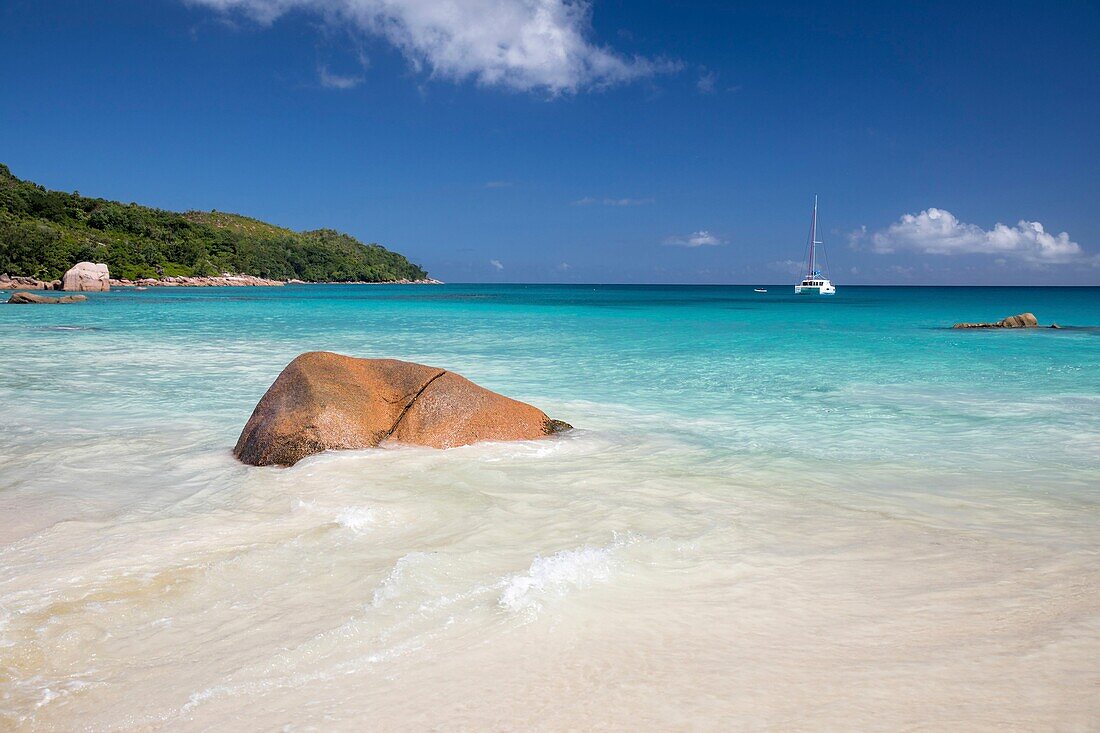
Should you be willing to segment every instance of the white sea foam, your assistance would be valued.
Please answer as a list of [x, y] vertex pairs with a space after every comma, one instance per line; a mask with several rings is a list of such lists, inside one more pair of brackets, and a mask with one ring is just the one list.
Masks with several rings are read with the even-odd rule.
[[347, 507], [338, 512], [335, 519], [338, 524], [344, 527], [358, 532], [362, 532], [368, 529], [377, 522], [377, 515], [374, 509], [367, 507]]
[[48, 704], [61, 695], [61, 694], [48, 687], [43, 690], [42, 698], [35, 704], [35, 708], [40, 708]]
[[587, 547], [560, 551], [548, 556], [539, 556], [535, 558], [526, 572], [508, 578], [498, 601], [501, 606], [513, 611], [538, 611], [550, 596], [562, 596], [573, 590], [586, 588], [594, 583], [605, 582], [612, 576], [614, 547]]
[[404, 555], [398, 559], [389, 572], [374, 591], [372, 595], [371, 604], [376, 607], [380, 606], [387, 600], [395, 597], [400, 591], [401, 585], [407, 569], [410, 565], [420, 562], [425, 557], [423, 553], [416, 552]]

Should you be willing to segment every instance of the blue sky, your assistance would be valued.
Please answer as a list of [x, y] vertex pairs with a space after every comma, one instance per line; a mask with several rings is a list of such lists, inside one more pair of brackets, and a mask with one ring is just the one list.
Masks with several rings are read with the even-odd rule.
[[523, 0], [6, 0], [0, 4], [0, 158], [18, 175], [55, 188], [169, 208], [231, 210], [297, 229], [333, 227], [401, 251], [447, 281], [792, 283], [803, 256], [812, 196], [821, 196], [821, 224], [832, 274], [838, 283], [1100, 283], [1100, 14], [1096, 3], [776, 3]]

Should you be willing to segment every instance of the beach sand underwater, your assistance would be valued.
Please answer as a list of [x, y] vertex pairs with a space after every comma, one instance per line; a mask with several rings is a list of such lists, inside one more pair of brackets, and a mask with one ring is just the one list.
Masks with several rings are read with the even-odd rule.
[[[444, 286], [116, 289], [77, 305], [0, 308], [0, 332], [8, 352], [0, 386], [0, 729], [25, 731], [698, 730], [1092, 731], [1100, 717], [1100, 328], [1100, 288], [844, 288], [833, 298], [796, 298], [788, 287], [622, 286]], [[438, 450], [403, 446], [321, 454], [286, 469], [241, 465], [230, 452], [258, 399], [288, 362], [301, 352], [321, 349], [362, 357], [393, 357], [443, 367], [573, 424], [575, 431], [542, 440]], [[952, 331], [953, 322], [996, 320], [1027, 310], [1062, 330]]]

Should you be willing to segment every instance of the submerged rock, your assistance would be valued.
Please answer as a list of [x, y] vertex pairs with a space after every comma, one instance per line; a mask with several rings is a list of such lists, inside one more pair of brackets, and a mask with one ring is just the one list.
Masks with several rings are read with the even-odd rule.
[[541, 410], [483, 388], [458, 375], [439, 368], [390, 359], [360, 359], [327, 352], [308, 352], [297, 357], [286, 367], [257, 404], [233, 451], [242, 462], [254, 465], [292, 465], [304, 457], [332, 449], [357, 449], [373, 447], [388, 441], [439, 448], [453, 447], [486, 440], [530, 440], [570, 429], [568, 424], [548, 418]]
[[88, 297], [81, 295], [76, 295], [56, 297], [37, 295], [32, 293], [20, 292], [14, 292], [7, 301], [8, 304], [62, 304], [86, 301]]
[[61, 282], [61, 289], [65, 291], [88, 291], [93, 292], [108, 291], [110, 287], [110, 278], [108, 266], [102, 263], [80, 262], [66, 272]]
[[952, 328], [959, 329], [984, 328], [1030, 328], [1037, 327], [1038, 323], [1036, 317], [1031, 313], [1024, 313], [1019, 315], [1009, 316], [1001, 321], [992, 323], [982, 322], [971, 323], [967, 322], [957, 323]]

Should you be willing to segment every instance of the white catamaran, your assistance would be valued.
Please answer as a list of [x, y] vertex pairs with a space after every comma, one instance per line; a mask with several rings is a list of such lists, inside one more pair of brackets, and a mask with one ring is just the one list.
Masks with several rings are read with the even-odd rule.
[[817, 266], [816, 259], [816, 246], [824, 243], [817, 240], [817, 196], [815, 196], [809, 242], [807, 273], [801, 283], [794, 285], [795, 294], [820, 295], [830, 295], [836, 293], [836, 288]]

